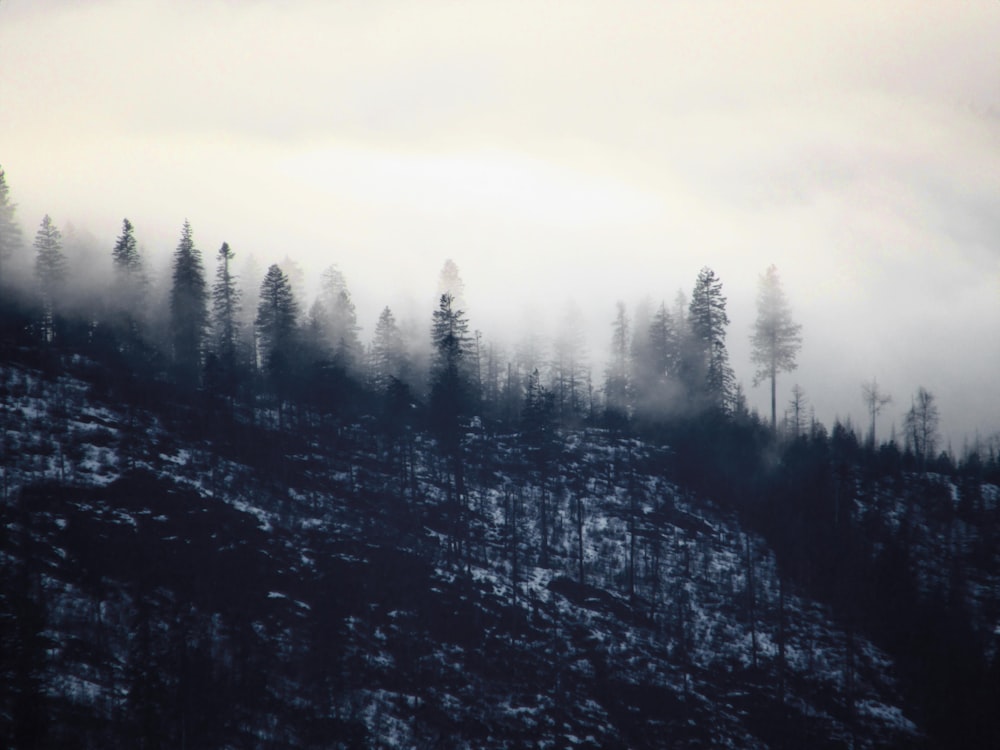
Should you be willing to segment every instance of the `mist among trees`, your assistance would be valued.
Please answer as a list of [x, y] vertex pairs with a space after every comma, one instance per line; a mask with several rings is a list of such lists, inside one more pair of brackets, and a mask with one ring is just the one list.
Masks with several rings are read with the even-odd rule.
[[[569, 306], [557, 321], [542, 321], [512, 346], [477, 326], [466, 310], [476, 297], [451, 258], [439, 269], [437, 295], [415, 321], [384, 305], [369, 336], [364, 336], [346, 276], [334, 263], [311, 286], [291, 259], [262, 271], [246, 264], [237, 245], [202, 252], [195, 227], [181, 223], [168, 274], [153, 275], [142, 248], [142, 228], [124, 217], [117, 239], [103, 253], [107, 276], [76, 275], [87, 241], [46, 214], [29, 242], [0, 169], [0, 353], [9, 361], [38, 370], [63, 395], [62, 372], [87, 378], [94, 395], [126, 406], [114, 443], [122, 467], [159, 459], [171, 437], [145, 443], [139, 423], [146, 412], [202, 447], [202, 485], [222, 494], [228, 460], [260, 468], [275, 498], [275, 516], [295, 528], [295, 508], [314, 510], [326, 502], [320, 489], [292, 490], [292, 477], [316, 477], [330, 464], [360, 529], [402, 540], [433, 538], [422, 550], [458, 580], [476, 565], [496, 564], [511, 594], [497, 625], [510, 645], [544, 621], [540, 603], [519, 601], [529, 566], [558, 573], [550, 586], [589, 606], [603, 601], [633, 627], [651, 627], [683, 670], [685, 696], [696, 667], [691, 593], [697, 576], [713, 579], [708, 553], [681, 542], [681, 529], [717, 532], [691, 514], [697, 497], [741, 531], [726, 558], [739, 572], [720, 584], [749, 634], [750, 661], [725, 678], [767, 698], [779, 725], [791, 733], [788, 590], [812, 596], [829, 608], [845, 635], [837, 662], [845, 726], [861, 715], [862, 635], [885, 648], [905, 671], [906, 699], [933, 738], [996, 739], [1000, 726], [982, 713], [1000, 685], [1000, 661], [986, 626], [996, 602], [971, 585], [996, 574], [1000, 518], [991, 484], [1000, 481], [998, 440], [971, 436], [959, 455], [941, 441], [938, 399], [922, 385], [914, 391], [903, 423], [889, 431], [877, 419], [893, 398], [872, 377], [859, 388], [866, 424], [822, 424], [810, 410], [810, 384], [791, 381], [801, 349], [814, 345], [790, 302], [806, 290], [786, 290], [774, 265], [758, 277], [756, 320], [741, 322], [752, 351], [752, 383], [770, 389], [769, 415], [751, 410], [728, 353], [734, 330], [727, 304], [727, 283], [708, 265], [671, 299], [648, 299], [630, 308], [623, 300], [606, 312], [605, 349], [589, 350], [578, 307]], [[67, 396], [59, 395], [47, 424], [60, 483], [71, 488], [84, 463], [69, 435]], [[157, 639], [146, 607], [164, 607], [143, 594], [134, 599], [136, 634], [122, 662], [148, 670], [171, 650]], [[135, 711], [167, 711], [141, 691], [173, 696], [178, 716], [199, 713], [145, 671], [124, 676]], [[337, 669], [318, 677], [301, 664], [295, 678], [319, 695], [347, 695], [338, 675], [350, 674], [349, 655], [337, 653]], [[40, 694], [28, 657], [11, 670], [2, 710]], [[8, 484], [36, 488], [45, 473], [4, 446], [4, 501]], [[17, 653], [36, 657], [42, 650], [23, 607], [13, 617]], [[177, 613], [169, 632], [187, 644], [197, 642], [195, 622]], [[948, 532], [946, 553], [913, 530], [923, 521]], [[364, 722], [345, 700], [331, 734]], [[154, 723], [176, 726], [163, 714], [128, 730], [148, 741]], [[924, 570], [953, 551], [953, 567], [944, 578]], [[252, 694], [251, 676], [233, 667], [226, 678]], [[611, 524], [616, 535], [595, 552], [590, 539]], [[217, 637], [238, 654], [243, 632]], [[37, 720], [26, 714], [23, 737], [39, 729]], [[898, 636], [913, 621], [919, 622], [912, 641]]]

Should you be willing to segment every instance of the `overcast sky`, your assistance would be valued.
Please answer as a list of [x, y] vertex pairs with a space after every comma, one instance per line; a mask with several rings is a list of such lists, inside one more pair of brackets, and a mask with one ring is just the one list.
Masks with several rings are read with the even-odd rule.
[[383, 304], [430, 319], [438, 270], [453, 257], [465, 279], [471, 323], [490, 337], [521, 328], [527, 302], [556, 319], [570, 297], [583, 309], [598, 349], [609, 340], [615, 300], [672, 299], [679, 288], [690, 291], [700, 266], [712, 266], [729, 296], [731, 362], [754, 403], [766, 411], [767, 387], [752, 388], [748, 344], [757, 276], [775, 262], [804, 335], [799, 370], [778, 380], [782, 400], [796, 381], [827, 424], [838, 414], [864, 425], [859, 383], [874, 376], [896, 399], [879, 424], [884, 436], [921, 384], [936, 393], [946, 433], [960, 450], [962, 435], [1000, 430], [1000, 2], [989, 1], [674, 2], [236, 2], [0, 0], [0, 159], [29, 238], [44, 214], [85, 227], [110, 248], [126, 215], [149, 254], [171, 252], [186, 217], [209, 267], [222, 240], [264, 265], [289, 255], [310, 271], [338, 262], [354, 294], [367, 337]]

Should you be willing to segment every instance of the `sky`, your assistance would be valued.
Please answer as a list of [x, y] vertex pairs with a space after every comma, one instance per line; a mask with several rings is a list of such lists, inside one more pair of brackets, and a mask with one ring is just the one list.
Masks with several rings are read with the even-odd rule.
[[753, 387], [749, 344], [758, 276], [775, 263], [804, 338], [797, 371], [778, 377], [781, 402], [798, 382], [819, 419], [849, 418], [865, 425], [860, 383], [874, 377], [895, 398], [878, 422], [881, 435], [898, 426], [919, 385], [936, 394], [945, 439], [959, 452], [964, 438], [1000, 432], [1000, 54], [1000, 2], [906, 0], [785, 2], [717, 0], [646, 2], [309, 1], [0, 0], [0, 158], [27, 237], [45, 215], [84, 227], [109, 249], [128, 216], [147, 255], [166, 261], [187, 218], [208, 265], [222, 240], [263, 267], [291, 256], [312, 277], [333, 262], [345, 273], [367, 337], [383, 305], [429, 324], [439, 269], [451, 257], [462, 271], [471, 323], [488, 338], [512, 339], [539, 316], [551, 332], [571, 299], [585, 314], [595, 364], [605, 357], [616, 302], [672, 301], [680, 288], [689, 294], [701, 266], [714, 268], [728, 297], [730, 357], [752, 403], [769, 412], [767, 386]]

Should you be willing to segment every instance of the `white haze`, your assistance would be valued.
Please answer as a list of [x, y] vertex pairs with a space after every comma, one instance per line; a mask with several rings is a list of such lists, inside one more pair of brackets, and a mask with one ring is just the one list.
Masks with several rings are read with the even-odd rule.
[[589, 324], [593, 361], [603, 360], [616, 300], [672, 299], [679, 288], [689, 291], [701, 265], [715, 268], [729, 298], [731, 360], [753, 403], [766, 410], [766, 387], [752, 388], [748, 345], [757, 275], [775, 262], [805, 336], [799, 370], [778, 381], [783, 401], [798, 381], [822, 421], [848, 416], [864, 425], [859, 383], [874, 376], [896, 399], [879, 422], [885, 436], [921, 384], [936, 394], [949, 440], [1000, 430], [1000, 5], [994, 2], [740, 2], [695, 0], [665, 3], [410, 2], [58, 2], [0, 1], [0, 155], [27, 238], [45, 213], [87, 228], [109, 249], [126, 215], [148, 253], [169, 254], [187, 217], [208, 265], [222, 240], [263, 265], [291, 256], [313, 275], [334, 261], [345, 272], [367, 336], [382, 305], [429, 323], [438, 270], [450, 256], [463, 273], [472, 324], [488, 338], [516, 339], [531, 308], [553, 332], [570, 297]]

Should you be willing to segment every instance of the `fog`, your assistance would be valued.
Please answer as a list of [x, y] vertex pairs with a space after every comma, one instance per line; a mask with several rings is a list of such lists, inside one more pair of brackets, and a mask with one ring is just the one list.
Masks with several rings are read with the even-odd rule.
[[290, 256], [314, 279], [333, 262], [346, 274], [366, 341], [383, 306], [429, 326], [439, 269], [451, 257], [463, 275], [471, 324], [488, 338], [513, 342], [540, 317], [553, 333], [571, 299], [582, 312], [595, 367], [606, 357], [616, 299], [633, 309], [645, 297], [671, 304], [678, 289], [689, 292], [702, 265], [717, 271], [729, 300], [731, 362], [753, 405], [769, 411], [767, 386], [753, 387], [749, 354], [757, 276], [774, 262], [804, 335], [798, 370], [779, 378], [779, 401], [799, 382], [818, 418], [828, 423], [838, 416], [866, 425], [860, 385], [874, 376], [895, 399], [878, 420], [885, 437], [921, 384], [936, 395], [947, 441], [1000, 430], [1000, 11], [995, 3], [880, 2], [746, 3], [714, 1], [658, 3], [376, 2], [58, 2], [0, 1], [0, 158], [26, 239], [31, 239], [43, 214], [84, 229], [109, 252], [126, 216], [153, 266], [163, 267], [187, 218], [211, 273], [215, 251], [227, 240], [241, 262], [253, 255], [261, 268]]

